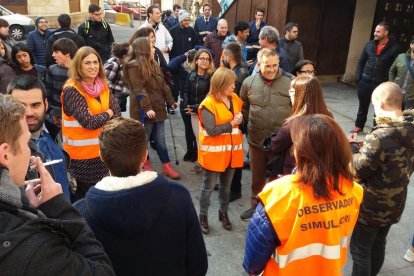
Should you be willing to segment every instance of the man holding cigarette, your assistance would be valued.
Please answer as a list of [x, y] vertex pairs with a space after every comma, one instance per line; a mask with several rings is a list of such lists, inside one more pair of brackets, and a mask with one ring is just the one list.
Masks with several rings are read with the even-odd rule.
[[[46, 119], [46, 111], [48, 107], [48, 102], [46, 98], [46, 90], [44, 86], [40, 81], [33, 77], [28, 75], [20, 75], [9, 83], [7, 91], [11, 96], [24, 105], [26, 109], [26, 120], [31, 136], [29, 143], [32, 155], [41, 157], [43, 162], [55, 160], [62, 160], [62, 162], [52, 164], [46, 168], [56, 182], [62, 185], [63, 192], [66, 198], [70, 201], [70, 195], [67, 169], [69, 164], [69, 156], [64, 150], [60, 143], [60, 128], [55, 125]], [[37, 178], [36, 171], [30, 170], [27, 178]]]
[[111, 263], [104, 251], [101, 244], [96, 240], [90, 229], [80, 215], [63, 196], [61, 186], [54, 181], [44, 166], [39, 157], [31, 161], [40, 175], [40, 179], [36, 184], [28, 183], [25, 194], [20, 187], [24, 186], [24, 181], [31, 157], [28, 145], [31, 135], [29, 131], [25, 116], [25, 107], [9, 95], [0, 94], [0, 233], [2, 248], [0, 252], [0, 264], [2, 276], [17, 275], [114, 275]]

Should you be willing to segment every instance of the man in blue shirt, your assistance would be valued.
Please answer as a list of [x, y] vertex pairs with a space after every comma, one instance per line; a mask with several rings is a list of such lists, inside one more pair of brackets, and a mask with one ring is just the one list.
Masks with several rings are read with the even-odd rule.
[[[22, 103], [26, 109], [26, 120], [31, 136], [29, 144], [33, 156], [40, 156], [43, 162], [61, 159], [64, 161], [47, 167], [48, 170], [53, 178], [57, 183], [61, 184], [63, 192], [66, 198], [70, 201], [69, 183], [67, 169], [69, 165], [69, 155], [63, 149], [60, 144], [60, 128], [46, 120], [46, 111], [48, 107], [48, 102], [46, 98], [46, 90], [43, 84], [39, 80], [32, 76], [28, 75], [21, 75], [11, 81], [7, 89], [8, 94], [11, 94], [13, 98]], [[35, 178], [38, 176], [31, 176], [30, 178]], [[33, 173], [29, 170], [29, 174]]]

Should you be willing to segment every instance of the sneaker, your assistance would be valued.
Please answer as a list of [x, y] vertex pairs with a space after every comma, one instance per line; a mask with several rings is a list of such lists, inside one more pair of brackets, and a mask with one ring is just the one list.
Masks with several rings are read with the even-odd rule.
[[171, 114], [175, 114], [175, 110], [171, 107], [168, 107], [168, 113]]
[[249, 221], [252, 217], [255, 211], [255, 209], [256, 208], [252, 207], [243, 212], [240, 216], [241, 220], [245, 221]]
[[409, 262], [414, 262], [414, 252], [410, 249], [409, 248], [404, 256], [404, 259]]
[[355, 127], [353, 127], [355, 128], [351, 130], [350, 133], [356, 133], [357, 134], [363, 132], [363, 128]]
[[203, 170], [201, 166], [197, 165], [195, 165], [189, 172], [189, 173], [194, 174], [198, 174], [202, 173]]

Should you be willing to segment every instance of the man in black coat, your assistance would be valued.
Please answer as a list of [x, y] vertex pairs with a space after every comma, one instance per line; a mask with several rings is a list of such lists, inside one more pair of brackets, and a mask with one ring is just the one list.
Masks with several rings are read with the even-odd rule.
[[173, 39], [173, 46], [170, 53], [170, 59], [178, 56], [183, 54], [189, 50], [194, 49], [196, 45], [200, 45], [199, 37], [195, 30], [190, 26], [189, 27], [190, 21], [190, 17], [188, 12], [184, 10], [180, 10], [178, 17], [179, 23], [173, 27], [169, 31]]
[[67, 14], [60, 14], [57, 19], [60, 28], [54, 31], [47, 37], [46, 48], [46, 64], [48, 68], [51, 64], [55, 64], [55, 60], [52, 55], [53, 53], [53, 43], [60, 38], [68, 38], [74, 41], [78, 49], [79, 48], [85, 45], [85, 40], [72, 29], [70, 28], [71, 24], [71, 17]]
[[80, 25], [78, 29], [78, 34], [84, 38], [86, 45], [87, 45], [95, 49], [99, 54], [101, 58], [103, 63], [104, 63], [110, 58], [111, 50], [114, 39], [111, 29], [108, 23], [102, 19], [102, 14], [101, 7], [94, 4], [90, 4], [88, 9], [90, 16], [90, 18]]
[[389, 40], [389, 33], [390, 27], [388, 23], [384, 22], [380, 22], [376, 27], [374, 33], [374, 39], [366, 43], [363, 50], [357, 65], [356, 76], [356, 82], [358, 86], [358, 92], [359, 106], [354, 128], [350, 133], [358, 133], [362, 132], [366, 122], [372, 93], [375, 88], [380, 84], [388, 80], [388, 75], [390, 67], [400, 52], [400, 47], [396, 42]]
[[31, 165], [38, 171], [40, 178], [29, 181], [26, 186], [25, 179], [31, 157], [28, 145], [31, 135], [26, 122], [25, 107], [8, 95], [0, 94], [0, 238], [2, 242], [2, 248], [0, 252], [0, 264], [2, 276], [15, 275], [115, 275], [110, 261], [104, 251], [101, 244], [97, 241], [85, 221], [64, 196], [61, 185], [55, 182], [44, 166], [40, 158], [32, 159]]

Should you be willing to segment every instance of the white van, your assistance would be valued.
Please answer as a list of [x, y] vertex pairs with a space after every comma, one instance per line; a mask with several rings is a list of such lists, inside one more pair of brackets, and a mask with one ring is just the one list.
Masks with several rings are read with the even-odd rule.
[[27, 34], [31, 31], [35, 30], [35, 26], [33, 20], [30, 18], [26, 16], [19, 14], [14, 13], [0, 5], [0, 17], [8, 22], [10, 26], [9, 27], [9, 32], [11, 35], [16, 41], [23, 40]]

